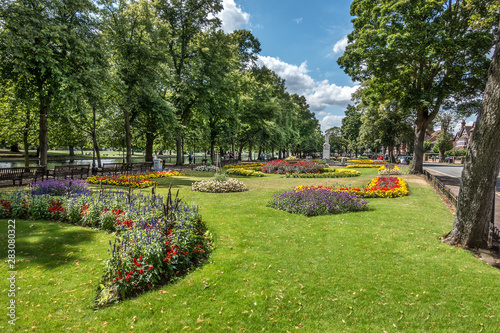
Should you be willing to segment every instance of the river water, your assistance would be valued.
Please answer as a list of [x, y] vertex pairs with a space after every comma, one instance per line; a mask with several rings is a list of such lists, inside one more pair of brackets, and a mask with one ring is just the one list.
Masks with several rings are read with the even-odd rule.
[[[48, 169], [53, 169], [57, 165], [88, 165], [92, 166], [92, 160], [67, 159], [65, 160], [48, 160]], [[20, 167], [24, 167], [24, 161], [5, 161], [5, 162], [0, 159], [0, 168]], [[103, 158], [100, 163], [122, 163], [124, 159], [120, 158]], [[161, 158], [167, 163], [175, 163], [175, 156], [166, 156]], [[131, 162], [144, 162], [144, 158], [133, 158]], [[35, 160], [31, 160], [29, 166], [37, 166], [38, 162]], [[188, 158], [186, 155], [184, 163], [189, 163]], [[201, 162], [201, 157], [196, 157], [200, 159], [198, 162]], [[96, 162], [97, 165], [97, 159]]]

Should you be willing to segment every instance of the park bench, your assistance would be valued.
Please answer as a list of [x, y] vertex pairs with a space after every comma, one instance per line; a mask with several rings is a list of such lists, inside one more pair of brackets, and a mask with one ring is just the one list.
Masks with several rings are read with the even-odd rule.
[[72, 179], [76, 176], [80, 176], [80, 179], [83, 179], [83, 177], [88, 177], [90, 169], [90, 165], [58, 165], [60, 166], [55, 166], [53, 170], [48, 170], [47, 177], [57, 178], [62, 177], [66, 178], [69, 177]]
[[102, 168], [100, 168], [101, 175], [105, 174], [106, 173], [113, 173], [115, 176], [117, 173], [121, 173], [126, 172], [127, 168], [127, 163], [103, 163]]
[[145, 172], [151, 170], [154, 162], [139, 162], [137, 163], [104, 163], [100, 170], [101, 174], [110, 173], [116, 174], [121, 173]]
[[25, 180], [32, 180], [37, 181], [39, 178], [43, 180], [45, 173], [45, 167], [13, 167], [11, 168], [0, 168], [0, 181], [4, 180], [8, 181], [12, 180], [15, 187], [17, 180], [21, 186], [24, 179]]
[[138, 163], [131, 163], [130, 166], [130, 171], [133, 172], [143, 172], [150, 171], [153, 167], [153, 162], [140, 162]]

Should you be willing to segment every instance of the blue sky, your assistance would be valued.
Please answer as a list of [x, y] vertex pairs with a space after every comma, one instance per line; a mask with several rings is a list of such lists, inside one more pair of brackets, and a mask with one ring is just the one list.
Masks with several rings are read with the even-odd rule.
[[321, 125], [322, 131], [334, 126], [340, 126], [344, 111], [356, 86], [335, 61], [342, 55], [346, 42], [346, 36], [352, 30], [351, 17], [349, 13], [350, 1], [336, 0], [223, 0], [224, 9], [218, 16], [222, 19], [224, 32], [230, 32], [236, 29], [249, 29], [260, 40], [262, 50], [259, 56], [259, 65], [265, 65], [286, 80], [287, 91], [305, 96]]

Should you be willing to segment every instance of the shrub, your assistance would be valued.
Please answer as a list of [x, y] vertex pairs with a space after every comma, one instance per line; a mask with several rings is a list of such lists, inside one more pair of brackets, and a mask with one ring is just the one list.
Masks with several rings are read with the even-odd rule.
[[449, 150], [445, 152], [446, 157], [447, 156], [451, 156], [458, 157], [466, 156], [467, 150], [465, 149], [459, 149], [455, 150]]
[[215, 193], [238, 192], [246, 191], [247, 189], [246, 185], [242, 182], [232, 178], [230, 178], [225, 181], [209, 180], [199, 181], [192, 184], [192, 191], [206, 192]]
[[307, 216], [311, 216], [342, 213], [366, 210], [368, 209], [368, 201], [364, 201], [353, 194], [344, 192], [333, 191], [323, 188], [308, 188], [299, 191], [293, 190], [275, 194], [268, 204], [273, 208], [289, 212]]

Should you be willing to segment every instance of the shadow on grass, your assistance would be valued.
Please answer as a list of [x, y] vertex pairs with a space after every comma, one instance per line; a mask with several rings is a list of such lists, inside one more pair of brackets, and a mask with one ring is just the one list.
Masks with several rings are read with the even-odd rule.
[[[76, 260], [85, 261], [84, 256], [86, 251], [82, 252], [82, 247], [87, 243], [91, 246], [99, 246], [97, 243], [89, 244], [95, 242], [99, 232], [92, 230], [86, 230], [82, 227], [79, 227], [59, 222], [45, 222], [21, 220], [16, 220], [16, 235], [15, 239], [16, 259], [19, 265], [29, 264], [40, 265], [50, 269], [72, 263]], [[1, 257], [7, 260], [7, 253], [8, 243], [7, 232], [2, 232], [0, 236]], [[5, 227], [8, 223], [2, 223]]]

